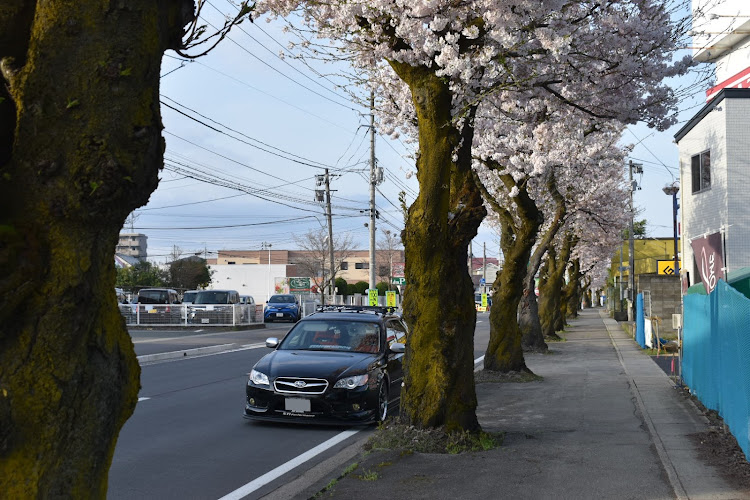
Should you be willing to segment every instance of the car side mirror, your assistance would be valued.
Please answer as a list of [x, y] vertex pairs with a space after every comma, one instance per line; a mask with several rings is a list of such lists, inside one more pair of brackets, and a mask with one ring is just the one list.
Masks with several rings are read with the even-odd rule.
[[266, 339], [266, 347], [271, 348], [275, 348], [278, 346], [279, 342], [278, 338], [272, 337]]
[[395, 343], [390, 344], [389, 348], [390, 352], [398, 354], [400, 353], [404, 353], [405, 351], [405, 344], [401, 343], [393, 342]]

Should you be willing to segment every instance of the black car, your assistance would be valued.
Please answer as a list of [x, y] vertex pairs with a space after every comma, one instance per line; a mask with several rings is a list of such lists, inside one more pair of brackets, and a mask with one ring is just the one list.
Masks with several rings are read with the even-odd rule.
[[246, 386], [246, 403], [244, 416], [249, 419], [328, 424], [361, 424], [382, 421], [388, 416], [390, 406], [399, 402], [403, 373], [402, 367], [407, 331], [402, 319], [385, 308], [333, 308], [329, 307], [307, 316], [297, 323], [281, 342], [274, 338], [269, 338], [265, 345], [276, 349], [255, 363]]

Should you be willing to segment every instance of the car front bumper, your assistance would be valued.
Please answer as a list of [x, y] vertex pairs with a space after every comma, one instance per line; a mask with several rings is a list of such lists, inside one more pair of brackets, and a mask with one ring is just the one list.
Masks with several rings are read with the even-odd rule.
[[[328, 389], [325, 393], [317, 395], [295, 394], [282, 393], [252, 385], [247, 385], [246, 394], [246, 404], [243, 417], [254, 420], [292, 422], [306, 424], [337, 425], [360, 425], [376, 422], [378, 415], [378, 409], [377, 390], [365, 386], [355, 389]], [[288, 411], [287, 406], [287, 399], [309, 401], [311, 411]]]

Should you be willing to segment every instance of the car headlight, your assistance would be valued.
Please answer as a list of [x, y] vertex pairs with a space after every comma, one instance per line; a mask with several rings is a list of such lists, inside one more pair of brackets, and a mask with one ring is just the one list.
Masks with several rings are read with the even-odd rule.
[[366, 384], [368, 380], [368, 374], [362, 374], [364, 375], [351, 376], [340, 379], [335, 383], [334, 388], [353, 389], [362, 386]]
[[270, 386], [269, 380], [267, 375], [254, 369], [252, 369], [249, 378], [249, 383], [256, 385], [263, 385]]

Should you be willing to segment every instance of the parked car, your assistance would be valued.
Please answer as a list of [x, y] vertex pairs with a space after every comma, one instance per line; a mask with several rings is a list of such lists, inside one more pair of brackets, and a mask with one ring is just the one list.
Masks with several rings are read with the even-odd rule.
[[277, 338], [266, 339], [266, 346], [275, 350], [259, 360], [252, 369], [246, 387], [246, 402], [244, 417], [249, 419], [324, 424], [362, 424], [382, 421], [389, 415], [391, 407], [399, 402], [403, 373], [402, 363], [408, 329], [400, 317], [383, 308], [344, 306], [327, 306], [299, 321], [280, 342]]
[[235, 290], [201, 290], [197, 294], [193, 303], [189, 308], [190, 312], [190, 321], [195, 323], [208, 324], [235, 324], [235, 305], [240, 303], [239, 293]]
[[189, 291], [185, 291], [182, 298], [181, 317], [183, 321], [187, 320], [189, 317], [189, 306], [194, 302], [199, 290], [191, 290]]
[[197, 290], [192, 290], [184, 292], [181, 303], [189, 305], [193, 303], [194, 303], [196, 297], [199, 291]]
[[256, 322], [256, 305], [255, 301], [253, 297], [249, 295], [240, 295], [240, 304], [243, 306], [242, 311], [242, 318], [243, 322]]
[[271, 322], [279, 320], [286, 320], [296, 322], [301, 318], [301, 306], [298, 296], [293, 294], [277, 294], [270, 297], [264, 309], [264, 322]]
[[139, 317], [139, 323], [156, 324], [180, 324], [180, 302], [176, 290], [164, 288], [147, 288], [139, 291], [137, 298]]

